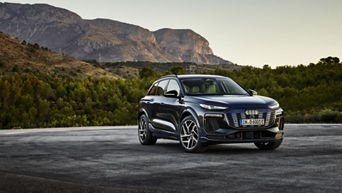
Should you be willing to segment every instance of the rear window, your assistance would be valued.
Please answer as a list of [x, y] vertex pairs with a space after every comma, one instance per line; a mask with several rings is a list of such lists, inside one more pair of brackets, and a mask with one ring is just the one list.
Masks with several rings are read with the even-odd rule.
[[157, 84], [158, 86], [158, 82], [156, 83], [152, 86], [148, 92], [147, 96], [148, 95], [156, 95], [158, 89]]
[[150, 89], [147, 94], [147, 95], [151, 96], [152, 95], [163, 96], [164, 94], [165, 87], [167, 86], [169, 80], [163, 80], [161, 81], [160, 81], [154, 84]]
[[155, 95], [162, 96], [164, 95], [164, 91], [167, 85], [169, 80], [162, 80], [164, 81], [160, 81], [157, 87], [158, 87], [157, 90], [157, 94]]

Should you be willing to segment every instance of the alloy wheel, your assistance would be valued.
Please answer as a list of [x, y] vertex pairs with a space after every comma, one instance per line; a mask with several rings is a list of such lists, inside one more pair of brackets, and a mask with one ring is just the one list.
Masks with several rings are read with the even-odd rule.
[[143, 141], [145, 141], [146, 137], [147, 127], [147, 122], [145, 117], [143, 116], [140, 118], [138, 131], [140, 140]]
[[182, 129], [180, 135], [182, 145], [187, 149], [191, 149], [195, 147], [197, 144], [199, 140], [199, 133], [198, 128], [196, 124], [193, 120], [185, 120], [182, 125]]

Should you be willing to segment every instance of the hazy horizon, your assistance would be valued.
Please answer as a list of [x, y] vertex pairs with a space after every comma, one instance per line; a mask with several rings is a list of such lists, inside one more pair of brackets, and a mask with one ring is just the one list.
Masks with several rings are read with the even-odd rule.
[[4, 1], [18, 3], [44, 3], [67, 9], [76, 13], [85, 19], [106, 18], [141, 26], [153, 31], [163, 28], [186, 29], [191, 29], [206, 38], [215, 54], [225, 59], [241, 65], [250, 65], [260, 67], [267, 63], [271, 66], [307, 64], [328, 56], [342, 57], [342, 27], [341, 23], [342, 13], [342, 1], [334, 0], [321, 1], [315, 0], [288, 1], [252, 0], [231, 1], [215, 0], [211, 1], [195, 0], [183, 1], [179, 0], [169, 1], [147, 0], [128, 0], [124, 1], [112, 0], [101, 0], [90, 2], [86, 2], [79, 0], [62, 0], [58, 1], [48, 0], [24, 0], [20, 1]]

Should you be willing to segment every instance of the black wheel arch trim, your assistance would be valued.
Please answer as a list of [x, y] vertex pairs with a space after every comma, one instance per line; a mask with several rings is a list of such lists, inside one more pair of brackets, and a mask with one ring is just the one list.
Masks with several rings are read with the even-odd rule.
[[150, 123], [150, 121], [151, 121], [147, 112], [145, 109], [141, 108], [138, 114], [138, 120], [137, 118], [138, 122], [140, 117], [142, 114], [146, 114], [145, 115]]
[[[185, 113], [190, 113], [193, 118], [194, 118], [196, 123], [198, 126], [199, 127], [201, 127], [200, 122], [199, 124], [198, 116], [196, 112], [190, 108], [186, 108], [186, 110], [185, 108], [181, 114], [181, 116], [182, 118]], [[179, 126], [180, 124], [182, 120], [180, 120]]]

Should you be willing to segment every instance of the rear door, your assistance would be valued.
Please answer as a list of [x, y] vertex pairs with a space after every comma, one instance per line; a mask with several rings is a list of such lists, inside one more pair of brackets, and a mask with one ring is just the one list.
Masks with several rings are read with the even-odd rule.
[[144, 98], [141, 99], [142, 103], [141, 103], [143, 110], [144, 108], [148, 115], [148, 119], [149, 118], [151, 122], [154, 116], [155, 118], [156, 114], [156, 110], [155, 109], [157, 108], [156, 99], [158, 88], [159, 81], [153, 84], [153, 85], [149, 90], [147, 94]]

